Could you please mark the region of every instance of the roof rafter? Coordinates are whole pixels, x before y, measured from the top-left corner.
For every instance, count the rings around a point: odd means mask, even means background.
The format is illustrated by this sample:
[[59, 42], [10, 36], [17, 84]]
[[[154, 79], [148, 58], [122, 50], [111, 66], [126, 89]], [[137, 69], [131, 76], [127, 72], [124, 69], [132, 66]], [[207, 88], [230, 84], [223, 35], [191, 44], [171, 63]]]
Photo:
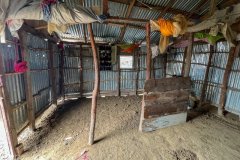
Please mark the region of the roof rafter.
[[[128, 8], [127, 12], [125, 16], [127, 18], [129, 18], [132, 11], [133, 7], [136, 2], [136, 0], [132, 0]], [[119, 39], [120, 43], [123, 39], [126, 31], [127, 25], [128, 24], [124, 24], [124, 27], [121, 28], [121, 30]]]
[[[161, 12], [165, 10], [165, 7], [163, 6], [157, 6], [145, 3], [146, 5], [143, 4], [139, 2], [136, 2], [134, 6], [139, 7], [142, 9], [153, 10]], [[178, 9], [173, 8], [169, 8], [166, 13], [176, 14], [180, 14], [187, 15], [189, 14], [189, 12]], [[109, 0], [109, 1], [123, 4], [130, 5], [130, 2], [127, 0]], [[197, 19], [201, 16], [195, 13], [194, 12], [191, 16], [191, 18], [196, 19]]]

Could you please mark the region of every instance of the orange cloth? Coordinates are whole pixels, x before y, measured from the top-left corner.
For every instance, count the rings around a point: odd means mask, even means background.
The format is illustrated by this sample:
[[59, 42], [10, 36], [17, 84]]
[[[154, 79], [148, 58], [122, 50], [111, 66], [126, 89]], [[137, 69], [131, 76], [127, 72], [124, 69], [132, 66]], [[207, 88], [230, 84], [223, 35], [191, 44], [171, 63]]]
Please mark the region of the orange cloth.
[[174, 29], [173, 22], [171, 21], [160, 18], [158, 21], [159, 27], [160, 27], [160, 31], [163, 36], [169, 36], [173, 35], [174, 31], [175, 27]]

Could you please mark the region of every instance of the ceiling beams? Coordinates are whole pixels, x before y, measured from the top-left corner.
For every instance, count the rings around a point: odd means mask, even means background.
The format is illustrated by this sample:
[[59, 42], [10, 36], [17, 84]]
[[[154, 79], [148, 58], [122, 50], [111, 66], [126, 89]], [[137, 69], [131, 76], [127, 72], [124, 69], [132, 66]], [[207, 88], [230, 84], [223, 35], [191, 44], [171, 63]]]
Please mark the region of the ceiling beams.
[[[128, 8], [127, 12], [125, 16], [127, 18], [129, 18], [132, 11], [134, 4], [135, 6], [136, 0], [132, 0]], [[127, 25], [125, 22], [124, 27], [121, 28], [121, 30], [119, 39], [120, 43], [123, 39], [126, 31]]]
[[[163, 6], [157, 6], [145, 3], [147, 4], [145, 5], [139, 2], [136, 2], [134, 6], [139, 7], [142, 9], [153, 10], [161, 12], [165, 10], [165, 7]], [[179, 9], [169, 8], [166, 13], [176, 14], [180, 14], [187, 15], [190, 13]], [[130, 5], [130, 1], [128, 0], [109, 0], [109, 1], [123, 4]], [[197, 18], [201, 17], [197, 14], [193, 13], [191, 16], [191, 18], [195, 19], [199, 19]]]

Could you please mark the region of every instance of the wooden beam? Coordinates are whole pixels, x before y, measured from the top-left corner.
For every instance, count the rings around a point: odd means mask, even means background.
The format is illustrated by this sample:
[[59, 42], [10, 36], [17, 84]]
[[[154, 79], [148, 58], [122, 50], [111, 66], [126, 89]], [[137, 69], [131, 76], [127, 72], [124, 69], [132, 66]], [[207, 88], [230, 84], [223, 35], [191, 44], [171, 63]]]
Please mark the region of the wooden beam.
[[147, 23], [146, 26], [146, 44], [147, 50], [146, 65], [146, 80], [149, 80], [151, 77], [151, 60], [152, 56], [150, 44], [150, 29], [151, 31], [150, 27], [150, 23]]
[[103, 14], [106, 15], [108, 14], [108, 9], [109, 11], [108, 4], [108, 0], [102, 0], [103, 2]]
[[215, 0], [210, 0], [210, 4], [209, 13], [209, 17], [213, 15], [216, 9], [217, 3], [217, 1]]
[[109, 18], [105, 20], [105, 22], [110, 23], [142, 23], [144, 24], [150, 21], [146, 19], [131, 18], [127, 18], [117, 17], [112, 16], [110, 17]]
[[198, 107], [201, 107], [204, 100], [208, 84], [209, 72], [211, 65], [212, 59], [214, 52], [214, 46], [210, 45], [210, 52], [207, 66], [204, 79], [203, 83], [203, 87], [202, 88], [199, 102]]
[[[133, 7], [136, 2], [136, 0], [131, 0], [131, 2], [128, 8], [127, 12], [125, 16], [127, 18], [129, 18], [132, 11]], [[126, 31], [127, 25], [128, 24], [124, 24], [124, 27], [122, 28], [121, 29], [119, 40], [121, 42], [123, 39]]]
[[227, 63], [223, 78], [222, 86], [221, 87], [220, 100], [220, 104], [218, 108], [218, 114], [219, 116], [223, 116], [224, 114], [226, 99], [226, 97], [228, 85], [229, 78], [231, 71], [234, 61], [234, 60], [236, 53], [236, 52], [240, 46], [239, 47], [239, 43], [237, 47], [232, 47], [230, 50]]
[[228, 0], [226, 1], [222, 1], [218, 6], [219, 9], [223, 9], [229, 6], [231, 6], [235, 4], [238, 4], [239, 2], [239, 0]]
[[[165, 9], [165, 6], [159, 6], [153, 5], [146, 3], [144, 3], [144, 4], [138, 1], [139, 2], [136, 2], [135, 6], [149, 11], [149, 10], [161, 12]], [[169, 8], [166, 13], [176, 14], [180, 14], [187, 15], [190, 13], [179, 9], [171, 8]], [[129, 0], [109, 0], [109, 1], [123, 4], [130, 5], [130, 4]], [[197, 14], [193, 13], [191, 16], [191, 18], [196, 19], [198, 19], [200, 16]]]
[[90, 35], [90, 39], [92, 48], [94, 64], [95, 71], [95, 75], [94, 88], [92, 95], [92, 99], [91, 116], [90, 130], [89, 137], [89, 145], [92, 145], [94, 142], [95, 124], [96, 122], [96, 115], [97, 101], [97, 97], [99, 89], [100, 79], [99, 62], [97, 50], [95, 43], [94, 38], [92, 27], [92, 25], [90, 24], [88, 24], [88, 31]]
[[193, 47], [193, 33], [190, 33], [189, 36], [189, 42], [191, 42], [187, 48], [187, 52], [185, 61], [184, 76], [184, 77], [188, 77], [190, 72], [191, 64], [192, 51]]
[[[30, 68], [30, 65], [27, 70], [24, 74], [24, 80], [26, 95], [27, 104], [28, 114], [29, 124], [31, 129], [34, 130], [35, 130], [35, 110], [33, 104], [32, 84]], [[28, 65], [30, 62], [30, 55], [28, 51], [27, 44], [27, 33], [22, 29], [21, 29], [18, 31], [20, 43], [21, 49], [21, 53], [24, 54], [23, 57], [25, 61], [27, 61]]]
[[51, 87], [52, 99], [53, 97], [52, 101], [52, 104], [56, 106], [57, 106], [57, 93], [56, 78], [56, 71], [54, 67], [54, 55], [53, 46], [52, 42], [48, 41], [49, 57], [49, 70], [50, 68], [49, 73], [50, 73], [49, 75], [51, 79]]
[[16, 154], [17, 154], [15, 149], [18, 144], [17, 133], [13, 117], [13, 107], [10, 102], [10, 98], [7, 86], [6, 80], [6, 76], [4, 70], [4, 63], [3, 53], [0, 53], [0, 76], [2, 83], [1, 81], [0, 88], [0, 108], [3, 115], [3, 121], [5, 122], [7, 135], [9, 139], [8, 138], [8, 142], [10, 142], [10, 148], [12, 151], [15, 158]]
[[169, 9], [173, 6], [176, 1], [177, 0], [170, 0], [163, 10], [161, 12], [159, 16], [158, 17], [160, 18], [164, 16]]

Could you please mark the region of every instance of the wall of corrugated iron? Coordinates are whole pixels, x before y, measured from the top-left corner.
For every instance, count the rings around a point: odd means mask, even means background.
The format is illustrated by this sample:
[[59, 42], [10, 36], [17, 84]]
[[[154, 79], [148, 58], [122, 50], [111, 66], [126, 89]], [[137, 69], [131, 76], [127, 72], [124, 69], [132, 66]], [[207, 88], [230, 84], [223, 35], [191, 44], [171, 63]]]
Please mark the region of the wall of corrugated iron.
[[[118, 74], [120, 74], [120, 94], [123, 95], [134, 94], [138, 92], [142, 92], [144, 84], [145, 79], [146, 67], [146, 48], [140, 48], [142, 49], [130, 55], [134, 56], [134, 65], [133, 69], [122, 69], [118, 70], [118, 65], [119, 61], [117, 60], [112, 66], [112, 70], [108, 71], [100, 71], [100, 93], [104, 95], [107, 94], [112, 95], [116, 95], [118, 90], [119, 81], [118, 80]], [[72, 49], [67, 47], [65, 50], [65, 63], [64, 67], [65, 67], [64, 73], [65, 95], [74, 95], [78, 97], [80, 93], [80, 84], [79, 58], [80, 57], [76, 56], [80, 51], [79, 49]], [[83, 49], [82, 57], [83, 63], [83, 82], [81, 82], [83, 89], [83, 95], [91, 95], [94, 85], [94, 68], [91, 48]], [[156, 78], [163, 78], [163, 61], [162, 56], [158, 56], [155, 60], [154, 65], [154, 72]], [[120, 55], [126, 55], [126, 53], [120, 53]], [[74, 54], [76, 57], [73, 57]]]
[[[25, 89], [24, 78], [25, 78], [23, 73], [16, 73], [14, 70], [14, 62], [20, 59], [23, 59], [23, 55], [21, 52], [18, 40], [13, 38], [7, 30], [7, 43], [3, 44], [0, 44], [0, 53], [3, 57], [3, 62], [6, 79], [6, 83], [10, 99], [11, 108], [14, 122], [17, 132], [20, 132], [28, 123], [28, 119], [26, 97], [26, 93]], [[52, 100], [51, 87], [51, 81], [49, 75], [49, 59], [48, 42], [38, 37], [34, 36], [30, 34], [27, 34], [27, 46], [30, 59], [28, 63], [28, 67], [30, 68], [31, 76], [32, 87], [33, 99], [34, 99], [33, 104], [36, 116], [43, 111], [48, 107]], [[56, 69], [56, 83], [58, 87], [59, 85], [59, 54], [58, 49], [56, 45], [54, 45], [54, 66]], [[59, 94], [59, 86], [57, 93]]]
[[[217, 106], [219, 105], [220, 95], [224, 72], [226, 67], [227, 62], [230, 49], [227, 42], [219, 42], [215, 47], [215, 51], [213, 54], [211, 65], [209, 72], [208, 80], [207, 85], [207, 90], [204, 98], [205, 101]], [[210, 44], [194, 44], [192, 57], [191, 64], [190, 76], [192, 80], [192, 89], [197, 97], [201, 96], [201, 91], [203, 86], [203, 82], [205, 77], [205, 73], [208, 62], [210, 51]], [[237, 114], [240, 114], [240, 103], [239, 99], [240, 97], [240, 82], [239, 84], [240, 72], [239, 68], [240, 62], [240, 57], [236, 57], [234, 63], [230, 76], [228, 86], [227, 97], [225, 106], [227, 111]], [[168, 64], [167, 73], [171, 75], [177, 75], [180, 73], [181, 65], [176, 65], [180, 61], [182, 61], [183, 53], [183, 49], [179, 49], [175, 51], [177, 55], [168, 56]], [[169, 64], [173, 60], [175, 65]], [[169, 61], [170, 57], [173, 59]]]

